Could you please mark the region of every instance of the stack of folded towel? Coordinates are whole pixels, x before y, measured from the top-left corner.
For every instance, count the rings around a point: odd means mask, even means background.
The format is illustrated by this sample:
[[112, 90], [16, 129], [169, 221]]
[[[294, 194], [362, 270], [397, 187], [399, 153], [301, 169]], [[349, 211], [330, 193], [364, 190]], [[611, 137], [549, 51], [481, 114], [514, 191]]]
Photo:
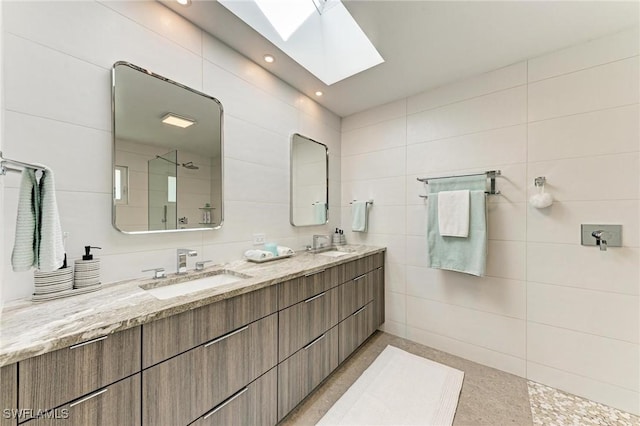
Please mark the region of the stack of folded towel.
[[267, 259], [279, 257], [287, 257], [293, 255], [294, 251], [290, 248], [285, 246], [277, 246], [277, 257], [273, 252], [265, 250], [252, 249], [245, 251], [244, 255], [248, 260], [259, 261], [266, 261]]

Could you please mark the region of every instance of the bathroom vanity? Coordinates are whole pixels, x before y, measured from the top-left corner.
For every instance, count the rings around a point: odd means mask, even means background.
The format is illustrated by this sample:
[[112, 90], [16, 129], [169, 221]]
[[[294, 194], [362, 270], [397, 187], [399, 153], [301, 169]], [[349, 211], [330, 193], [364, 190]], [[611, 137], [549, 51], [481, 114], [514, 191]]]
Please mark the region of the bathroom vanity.
[[[166, 300], [157, 300], [143, 289], [149, 280], [134, 280], [108, 287], [98, 292], [61, 301], [15, 307], [3, 313], [0, 381], [2, 410], [0, 426], [21, 424], [110, 425], [207, 425], [222, 424], [275, 425], [293, 409], [384, 322], [384, 249], [360, 246], [339, 258], [303, 253], [289, 259], [258, 265], [240, 261], [224, 267], [251, 277], [226, 286]], [[49, 317], [39, 319], [53, 335], [24, 332], [20, 341], [16, 327], [22, 319], [38, 312]], [[11, 409], [21, 410], [19, 420]], [[212, 274], [216, 266], [202, 272]], [[101, 313], [100, 304], [109, 306]], [[114, 296], [119, 302], [108, 302]]]

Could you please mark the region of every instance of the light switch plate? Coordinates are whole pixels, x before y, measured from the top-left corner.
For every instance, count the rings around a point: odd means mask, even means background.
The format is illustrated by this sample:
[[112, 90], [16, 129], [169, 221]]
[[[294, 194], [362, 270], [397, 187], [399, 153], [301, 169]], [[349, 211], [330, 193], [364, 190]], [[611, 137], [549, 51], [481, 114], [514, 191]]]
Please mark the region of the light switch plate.
[[600, 230], [603, 231], [603, 237], [607, 242], [608, 247], [622, 247], [622, 225], [586, 224], [581, 224], [581, 244], [585, 246], [596, 246], [596, 238], [592, 236], [592, 232]]

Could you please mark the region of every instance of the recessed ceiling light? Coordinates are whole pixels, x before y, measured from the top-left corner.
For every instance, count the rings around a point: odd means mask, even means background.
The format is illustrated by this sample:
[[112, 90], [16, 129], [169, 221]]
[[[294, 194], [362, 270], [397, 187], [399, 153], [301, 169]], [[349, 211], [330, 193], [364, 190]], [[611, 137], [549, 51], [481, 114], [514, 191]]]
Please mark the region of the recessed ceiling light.
[[188, 118], [171, 113], [167, 113], [162, 119], [163, 123], [171, 125], [182, 128], [186, 128], [196, 123], [196, 121]]
[[323, 92], [321, 91], [316, 91], [315, 94], [317, 96], [322, 96], [323, 94]]
[[178, 3], [184, 6], [189, 6], [191, 4], [191, 0], [176, 0]]
[[273, 56], [269, 54], [265, 54], [264, 57], [263, 56], [265, 62], [269, 63], [273, 63], [275, 60], [274, 56]]

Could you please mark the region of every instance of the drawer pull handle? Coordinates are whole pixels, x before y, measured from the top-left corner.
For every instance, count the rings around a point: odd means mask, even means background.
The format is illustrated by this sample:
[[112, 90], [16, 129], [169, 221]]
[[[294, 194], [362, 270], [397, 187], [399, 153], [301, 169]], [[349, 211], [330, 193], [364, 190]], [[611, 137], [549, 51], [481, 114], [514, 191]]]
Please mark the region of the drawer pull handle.
[[315, 339], [311, 342], [302, 348], [305, 349], [305, 350], [309, 348], [325, 337], [325, 334], [322, 335]]
[[107, 339], [108, 336], [103, 336], [98, 338], [84, 342], [70, 346], [70, 349], [74, 349], [90, 344]]
[[103, 389], [95, 392], [94, 393], [87, 396], [86, 397], [72, 403], [68, 406], [71, 408], [82, 403], [87, 401], [104, 393], [108, 391], [108, 387]]
[[376, 270], [380, 270], [384, 267], [381, 266], [377, 268], [376, 269]]
[[353, 314], [351, 315], [354, 316], [355, 316], [359, 314], [364, 311], [367, 307], [368, 306], [364, 306], [361, 308]]
[[205, 344], [204, 347], [206, 348], [212, 345], [228, 338], [243, 331], [247, 330], [249, 327], [248, 325], [241, 328], [226, 334], [226, 335], [221, 336]]
[[326, 291], [315, 296], [309, 298], [304, 301], [304, 303], [308, 303], [312, 301], [317, 299], [326, 295]]
[[312, 273], [306, 274], [303, 276], [306, 278], [322, 273], [326, 271], [324, 268], [323, 270], [317, 271]]
[[246, 387], [241, 390], [227, 399], [227, 400], [223, 402], [219, 405], [203, 416], [203, 420], [206, 419], [214, 414], [236, 399], [247, 391], [249, 389]]
[[363, 275], [357, 276], [357, 277], [353, 279], [353, 281], [357, 281], [365, 277], [368, 274], [361, 274]]

